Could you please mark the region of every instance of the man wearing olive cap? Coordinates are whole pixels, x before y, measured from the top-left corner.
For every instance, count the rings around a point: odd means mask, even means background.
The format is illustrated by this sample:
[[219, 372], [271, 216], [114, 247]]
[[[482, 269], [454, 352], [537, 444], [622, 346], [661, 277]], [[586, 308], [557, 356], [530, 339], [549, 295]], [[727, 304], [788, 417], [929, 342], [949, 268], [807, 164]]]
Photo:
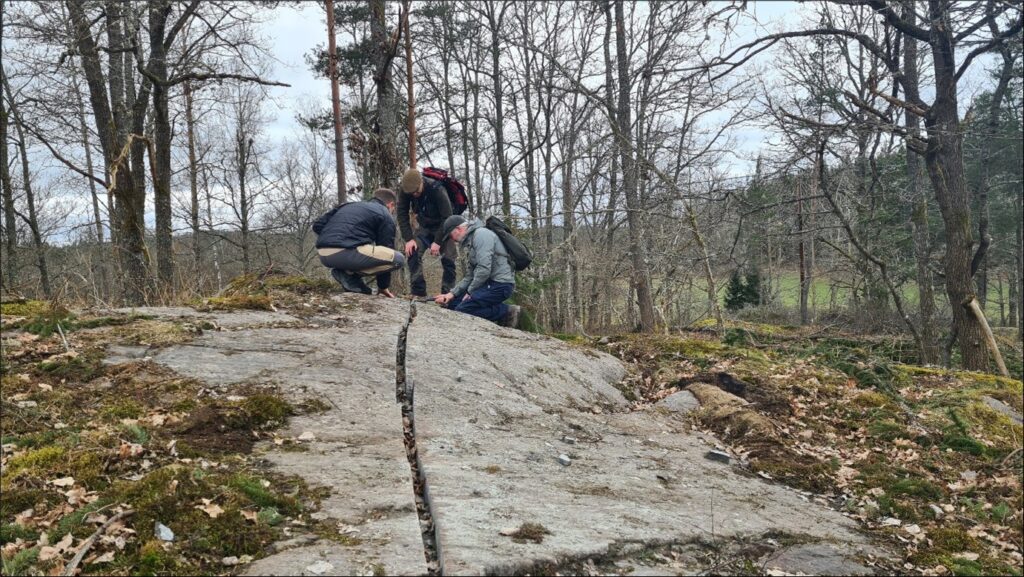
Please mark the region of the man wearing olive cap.
[[434, 301], [457, 311], [487, 319], [504, 326], [517, 327], [521, 308], [517, 305], [508, 305], [503, 302], [513, 294], [515, 287], [515, 276], [508, 252], [497, 235], [476, 219], [468, 220], [458, 215], [453, 215], [444, 220], [442, 240], [451, 240], [459, 243], [468, 254], [469, 267], [466, 276], [450, 291], [436, 296]]
[[[410, 168], [402, 175], [397, 211], [398, 224], [405, 242], [404, 253], [408, 260], [411, 283], [411, 292], [413, 296], [425, 297], [427, 293], [422, 268], [422, 252], [427, 251], [433, 256], [440, 256], [443, 271], [441, 285], [441, 293], [448, 292], [455, 282], [456, 276], [456, 251], [454, 242], [446, 241], [443, 237], [442, 226], [446, 219], [452, 215], [452, 206], [446, 190], [442, 183], [423, 175], [416, 168]], [[410, 221], [410, 211], [416, 215], [416, 227], [414, 231]]]

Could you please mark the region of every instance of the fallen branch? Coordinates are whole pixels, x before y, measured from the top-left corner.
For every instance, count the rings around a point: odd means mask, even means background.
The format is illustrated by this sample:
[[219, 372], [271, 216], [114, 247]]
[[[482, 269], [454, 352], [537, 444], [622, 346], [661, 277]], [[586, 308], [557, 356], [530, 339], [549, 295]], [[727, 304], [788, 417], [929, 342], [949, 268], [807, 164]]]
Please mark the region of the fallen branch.
[[118, 521], [134, 514], [135, 510], [125, 510], [112, 517], [101, 526], [89, 537], [83, 542], [76, 554], [65, 568], [63, 576], [72, 576], [86, 554], [103, 532], [113, 524]]
[[1010, 460], [1015, 456], [1022, 451], [1022, 448], [1017, 448], [1003, 459], [1001, 463], [1001, 467], [1005, 467]]
[[63, 342], [64, 347], [66, 352], [70, 352], [70, 348], [69, 343], [61, 326], [59, 322], [55, 324], [58, 331]]
[[973, 297], [962, 305], [970, 312], [971, 312], [982, 328], [989, 351], [994, 359], [1000, 373], [1004, 377], [1010, 376], [992, 331], [983, 312], [980, 307], [976, 298]]

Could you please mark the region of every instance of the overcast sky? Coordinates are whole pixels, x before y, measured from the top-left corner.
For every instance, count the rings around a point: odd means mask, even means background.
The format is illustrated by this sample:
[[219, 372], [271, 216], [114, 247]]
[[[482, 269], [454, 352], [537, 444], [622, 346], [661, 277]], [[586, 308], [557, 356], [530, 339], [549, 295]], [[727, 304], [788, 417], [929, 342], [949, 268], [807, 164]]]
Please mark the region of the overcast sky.
[[[326, 17], [321, 2], [303, 2], [296, 6], [287, 5], [275, 9], [274, 16], [264, 23], [265, 33], [278, 60], [273, 71], [273, 79], [289, 84], [290, 88], [272, 88], [272, 93], [275, 119], [268, 128], [269, 136], [275, 140], [291, 134], [299, 128], [295, 118], [296, 108], [307, 102], [314, 102], [326, 110], [330, 105], [330, 85], [324, 78], [315, 78], [304, 58], [319, 44], [326, 44]], [[752, 1], [747, 10], [758, 18], [763, 27], [755, 26], [748, 18], [738, 32], [741, 39], [752, 39], [760, 32], [776, 29], [787, 20], [799, 20], [800, 3], [789, 1]], [[759, 130], [744, 130], [737, 133], [739, 147], [746, 152], [756, 150], [767, 135]], [[747, 166], [737, 165], [735, 169], [746, 170]], [[339, 45], [347, 41], [340, 35]]]

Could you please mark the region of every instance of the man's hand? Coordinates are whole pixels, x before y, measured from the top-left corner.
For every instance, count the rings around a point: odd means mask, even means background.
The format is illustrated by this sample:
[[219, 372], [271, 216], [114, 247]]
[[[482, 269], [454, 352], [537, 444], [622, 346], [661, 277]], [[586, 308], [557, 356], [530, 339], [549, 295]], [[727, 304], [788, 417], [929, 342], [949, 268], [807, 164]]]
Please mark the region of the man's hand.
[[435, 242], [431, 244], [429, 251], [432, 256], [439, 256], [440, 252], [440, 245]]
[[434, 298], [434, 302], [438, 304], [445, 305], [452, 301], [454, 298], [454, 294], [450, 292], [438, 295]]
[[405, 244], [404, 251], [405, 255], [407, 258], [418, 249], [417, 240], [410, 240]]
[[378, 295], [381, 296], [388, 298], [395, 298], [395, 295], [388, 289], [382, 289], [378, 291]]

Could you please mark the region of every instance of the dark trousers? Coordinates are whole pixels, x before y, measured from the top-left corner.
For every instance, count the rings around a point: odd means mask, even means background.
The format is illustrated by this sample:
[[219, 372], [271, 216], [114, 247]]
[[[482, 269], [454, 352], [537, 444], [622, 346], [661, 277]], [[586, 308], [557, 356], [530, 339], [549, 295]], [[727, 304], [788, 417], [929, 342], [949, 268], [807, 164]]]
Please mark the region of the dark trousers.
[[376, 245], [364, 245], [353, 249], [345, 249], [330, 255], [318, 257], [323, 265], [334, 270], [360, 275], [375, 275], [378, 289], [382, 290], [390, 287], [391, 272], [402, 267], [406, 261], [401, 253], [390, 248]]
[[455, 299], [448, 305], [451, 309], [499, 323], [504, 319], [508, 312], [508, 305], [503, 302], [514, 293], [515, 283], [503, 283], [489, 282], [471, 294], [465, 296], [461, 299]]
[[[426, 284], [422, 269], [422, 262], [423, 254], [428, 251], [433, 242], [437, 230], [424, 229], [416, 229], [415, 238], [418, 248], [408, 259], [410, 278], [410, 291], [415, 296], [427, 296]], [[455, 243], [449, 238], [441, 245], [441, 263], [443, 271], [440, 294], [448, 293], [455, 284], [456, 276], [456, 266], [455, 262], [456, 254]]]

